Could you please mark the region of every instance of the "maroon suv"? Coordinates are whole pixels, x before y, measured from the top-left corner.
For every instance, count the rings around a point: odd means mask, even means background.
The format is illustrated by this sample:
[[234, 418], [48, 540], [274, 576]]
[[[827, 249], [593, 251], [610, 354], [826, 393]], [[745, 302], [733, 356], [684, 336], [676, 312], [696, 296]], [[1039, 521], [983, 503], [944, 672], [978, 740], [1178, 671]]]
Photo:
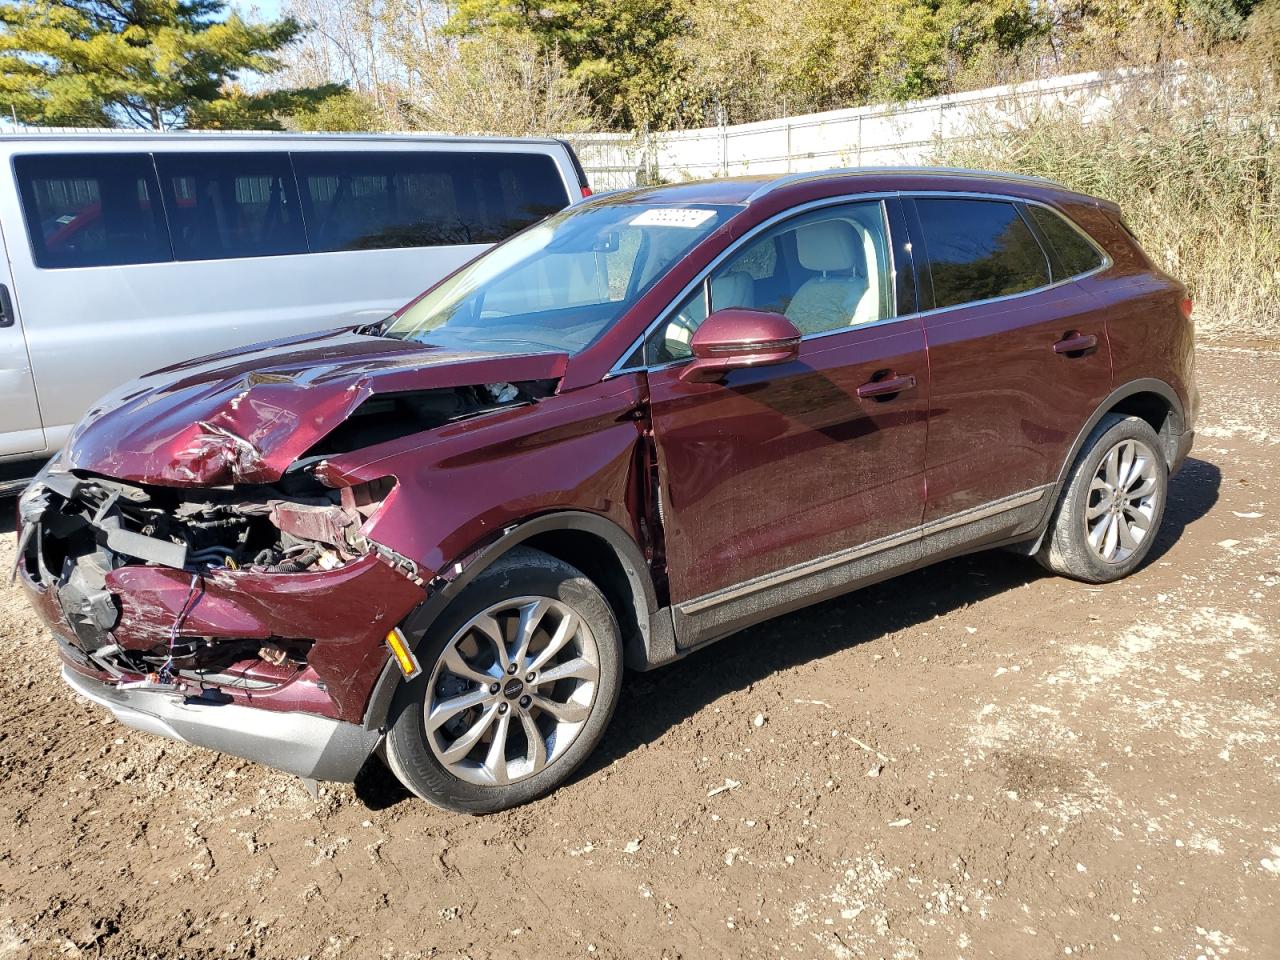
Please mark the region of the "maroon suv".
[[1161, 523], [1169, 477], [1189, 451], [1197, 401], [1187, 292], [1144, 256], [1113, 204], [1036, 179], [963, 171], [897, 169], [734, 179], [627, 191], [582, 201], [493, 248], [378, 325], [265, 344], [160, 370], [104, 398], [21, 500], [20, 571], [28, 595], [60, 643], [65, 681], [131, 726], [261, 761], [308, 778], [350, 780], [381, 744], [392, 771], [417, 795], [453, 810], [492, 811], [536, 798], [564, 780], [600, 740], [619, 696], [623, 666], [649, 670], [764, 619], [946, 557], [995, 546], [1015, 547], [1058, 573], [1094, 583], [1118, 579], [1143, 562]]

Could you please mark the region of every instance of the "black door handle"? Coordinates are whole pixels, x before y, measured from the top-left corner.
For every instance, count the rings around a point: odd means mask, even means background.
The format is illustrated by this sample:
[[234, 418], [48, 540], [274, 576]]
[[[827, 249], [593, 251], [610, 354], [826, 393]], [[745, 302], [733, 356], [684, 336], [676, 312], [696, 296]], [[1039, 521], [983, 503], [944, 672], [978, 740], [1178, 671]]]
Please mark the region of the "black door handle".
[[6, 285], [0, 283], [0, 328], [13, 326], [16, 320], [9, 291]]

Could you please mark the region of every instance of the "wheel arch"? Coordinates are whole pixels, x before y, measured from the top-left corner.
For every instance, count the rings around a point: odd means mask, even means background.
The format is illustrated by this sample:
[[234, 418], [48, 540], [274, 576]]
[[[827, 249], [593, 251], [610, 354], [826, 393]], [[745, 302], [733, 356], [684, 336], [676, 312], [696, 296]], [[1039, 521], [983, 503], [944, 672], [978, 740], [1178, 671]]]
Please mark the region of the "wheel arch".
[[[1050, 505], [1042, 522], [1039, 534], [1025, 545], [1025, 552], [1034, 554], [1040, 547], [1056, 512], [1057, 503], [1090, 435], [1105, 416], [1113, 413], [1137, 416], [1152, 426], [1161, 442], [1166, 460], [1171, 472], [1176, 468], [1180, 439], [1186, 423], [1183, 405], [1176, 391], [1167, 382], [1153, 378], [1140, 378], [1128, 382], [1113, 390], [1098, 406], [1079, 431], [1061, 466], [1049, 499]], [[1024, 552], [1020, 545], [1017, 552]]]
[[[642, 551], [624, 529], [605, 517], [583, 511], [560, 511], [533, 517], [507, 529], [498, 539], [478, 546], [444, 569], [458, 569], [457, 574], [429, 593], [427, 599], [411, 612], [403, 624], [405, 634], [413, 648], [447, 606], [480, 574], [518, 545], [540, 550], [582, 571], [604, 594], [619, 622], [626, 666], [641, 670], [674, 656], [674, 637], [668, 608], [659, 608], [655, 587]], [[366, 730], [383, 727], [393, 697], [402, 677], [393, 658], [385, 665], [371, 693], [363, 722]]]

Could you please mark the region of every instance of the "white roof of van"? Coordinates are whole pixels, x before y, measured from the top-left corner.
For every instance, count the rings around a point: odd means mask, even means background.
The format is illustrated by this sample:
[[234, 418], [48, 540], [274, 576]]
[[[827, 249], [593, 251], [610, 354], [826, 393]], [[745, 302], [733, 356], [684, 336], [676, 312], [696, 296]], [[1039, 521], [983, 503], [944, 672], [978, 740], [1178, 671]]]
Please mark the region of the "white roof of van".
[[562, 142], [552, 137], [461, 136], [435, 133], [320, 133], [285, 131], [232, 131], [228, 130], [164, 131], [106, 128], [67, 128], [33, 127], [20, 130], [0, 130], [0, 143], [29, 142], [37, 140], [58, 142], [102, 140], [154, 141], [160, 143], [213, 140], [295, 141], [312, 143], [326, 141], [341, 142], [409, 142], [482, 144], [552, 144]]

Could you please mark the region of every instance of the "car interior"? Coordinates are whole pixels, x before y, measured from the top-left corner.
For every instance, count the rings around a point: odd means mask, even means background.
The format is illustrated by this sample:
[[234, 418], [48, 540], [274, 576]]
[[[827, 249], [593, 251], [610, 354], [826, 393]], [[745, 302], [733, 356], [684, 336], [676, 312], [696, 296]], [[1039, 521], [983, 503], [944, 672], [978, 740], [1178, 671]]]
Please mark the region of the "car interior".
[[[768, 234], [715, 272], [710, 280], [711, 310], [739, 307], [771, 311], [785, 315], [805, 335], [859, 327], [892, 316], [891, 273], [887, 240], [879, 202], [843, 206], [838, 214], [824, 213]], [[708, 313], [704, 290], [700, 289], [676, 313], [650, 347], [649, 363], [665, 363], [691, 356], [690, 340]]]

